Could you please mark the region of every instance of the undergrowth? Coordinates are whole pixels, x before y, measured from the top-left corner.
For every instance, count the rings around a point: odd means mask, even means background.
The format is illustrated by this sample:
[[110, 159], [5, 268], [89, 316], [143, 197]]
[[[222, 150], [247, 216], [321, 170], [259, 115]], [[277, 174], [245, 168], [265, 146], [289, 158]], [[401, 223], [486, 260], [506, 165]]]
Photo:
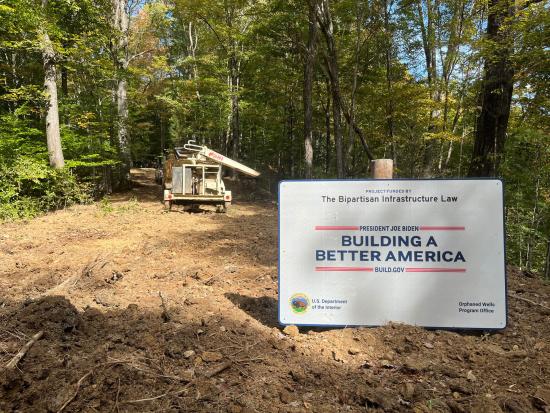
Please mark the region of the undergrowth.
[[0, 221], [32, 218], [42, 213], [66, 207], [78, 203], [86, 203], [91, 201], [90, 190], [89, 186], [78, 181], [69, 169], [54, 170], [45, 163], [38, 159], [24, 156], [9, 164], [0, 161]]
[[100, 200], [97, 204], [99, 211], [104, 215], [116, 213], [139, 212], [140, 208], [139, 204], [135, 196], [128, 201], [120, 205], [114, 205], [110, 199], [105, 197]]

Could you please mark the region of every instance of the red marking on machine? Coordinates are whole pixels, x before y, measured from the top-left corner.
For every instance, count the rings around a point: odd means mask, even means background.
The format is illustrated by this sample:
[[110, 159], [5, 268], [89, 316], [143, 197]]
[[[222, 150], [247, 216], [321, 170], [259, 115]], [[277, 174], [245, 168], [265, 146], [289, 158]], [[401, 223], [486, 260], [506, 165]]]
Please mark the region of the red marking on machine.
[[214, 151], [210, 151], [207, 156], [211, 158], [215, 159], [219, 161], [223, 161], [224, 160], [224, 156]]

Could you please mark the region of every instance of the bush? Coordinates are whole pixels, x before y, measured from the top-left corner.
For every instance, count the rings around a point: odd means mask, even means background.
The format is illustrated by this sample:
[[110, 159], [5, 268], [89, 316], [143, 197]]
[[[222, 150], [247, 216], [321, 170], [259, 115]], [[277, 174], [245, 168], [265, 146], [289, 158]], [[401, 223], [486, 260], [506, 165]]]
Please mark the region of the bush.
[[52, 169], [42, 160], [24, 156], [9, 164], [0, 162], [0, 220], [23, 219], [34, 217], [40, 213], [65, 207], [77, 203], [84, 203], [90, 201], [89, 188], [78, 182], [76, 178], [69, 169], [56, 170]]

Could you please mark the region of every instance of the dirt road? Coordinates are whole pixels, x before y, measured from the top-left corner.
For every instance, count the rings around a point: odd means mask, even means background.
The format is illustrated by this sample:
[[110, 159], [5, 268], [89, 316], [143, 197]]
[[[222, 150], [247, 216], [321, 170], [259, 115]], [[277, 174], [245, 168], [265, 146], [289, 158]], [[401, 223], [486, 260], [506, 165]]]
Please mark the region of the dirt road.
[[159, 188], [152, 181], [151, 170], [134, 170], [135, 188], [130, 192], [93, 205], [79, 206], [23, 223], [0, 224], [0, 366], [4, 366], [32, 335], [43, 329], [44, 335], [13, 370], [0, 368], [0, 411], [133, 412], [137, 411], [272, 412], [406, 411], [499, 412], [550, 411], [550, 360], [550, 287], [509, 270], [510, 313], [509, 328], [498, 334], [439, 332], [397, 324], [379, 328], [281, 330], [277, 322], [277, 212], [274, 204], [237, 202], [228, 213], [164, 211], [159, 201]]

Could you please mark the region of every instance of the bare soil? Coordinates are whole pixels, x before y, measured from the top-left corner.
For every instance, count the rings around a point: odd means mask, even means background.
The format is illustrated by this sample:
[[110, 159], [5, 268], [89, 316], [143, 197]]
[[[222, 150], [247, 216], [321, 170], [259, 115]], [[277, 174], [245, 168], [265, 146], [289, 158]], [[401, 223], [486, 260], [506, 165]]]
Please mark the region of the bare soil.
[[[277, 321], [277, 206], [270, 201], [236, 202], [227, 214], [216, 214], [213, 209], [190, 214], [178, 208], [166, 213], [159, 200], [160, 190], [152, 181], [152, 170], [133, 170], [136, 186], [131, 192], [110, 197], [110, 201], [59, 211], [25, 223], [0, 224], [0, 412], [180, 412], [349, 412], [364, 411], [521, 412], [550, 411], [550, 287], [509, 267], [509, 326], [499, 333], [439, 331], [403, 325], [390, 325], [378, 328], [317, 329], [283, 330]], [[35, 333], [43, 329], [44, 334], [12, 371], [3, 367]]]

